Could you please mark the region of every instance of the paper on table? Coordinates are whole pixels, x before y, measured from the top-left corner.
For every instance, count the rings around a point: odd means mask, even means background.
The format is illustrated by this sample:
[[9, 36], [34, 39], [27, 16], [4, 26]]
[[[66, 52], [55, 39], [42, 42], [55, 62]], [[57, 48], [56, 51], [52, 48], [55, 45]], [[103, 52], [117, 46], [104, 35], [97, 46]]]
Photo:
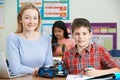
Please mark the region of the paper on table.
[[72, 74], [68, 74], [66, 80], [83, 80], [91, 78], [87, 76], [76, 75]]
[[108, 73], [110, 74], [105, 74], [97, 76], [91, 77], [78, 75], [69, 74], [66, 79], [67, 80], [112, 80], [115, 76], [115, 74], [113, 73]]
[[56, 60], [61, 61], [62, 59], [62, 57], [53, 57], [53, 60]]

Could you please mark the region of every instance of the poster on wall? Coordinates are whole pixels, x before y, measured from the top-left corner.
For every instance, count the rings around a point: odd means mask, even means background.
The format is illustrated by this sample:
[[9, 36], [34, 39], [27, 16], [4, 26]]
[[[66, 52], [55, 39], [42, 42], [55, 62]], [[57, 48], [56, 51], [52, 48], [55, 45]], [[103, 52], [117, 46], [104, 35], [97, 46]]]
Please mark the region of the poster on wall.
[[69, 19], [69, 0], [43, 0], [43, 4], [44, 2], [42, 9], [43, 7], [42, 11], [43, 9], [42, 15], [42, 19], [51, 20], [51, 19], [54, 20], [64, 20]]
[[52, 28], [53, 24], [42, 24], [41, 30], [39, 30], [43, 33], [41, 34], [46, 34], [46, 33], [50, 35], [51, 37], [52, 35]]
[[17, 0], [17, 11], [18, 13], [22, 5], [26, 2], [33, 2], [38, 6], [40, 13], [42, 19], [45, 20], [64, 20], [69, 19], [69, 0]]
[[4, 0], [0, 0], [0, 28], [3, 28], [4, 24]]
[[115, 23], [91, 23], [93, 35], [92, 38], [92, 40], [90, 41], [95, 42], [103, 46], [109, 51], [113, 49], [117, 49], [117, 24]]
[[36, 4], [40, 12], [40, 16], [42, 13], [42, 0], [17, 0], [17, 9], [18, 7], [17, 11], [18, 13], [22, 5], [26, 3], [27, 2], [32, 2]]
[[[93, 34], [91, 41], [92, 42], [94, 42], [102, 46], [103, 46], [109, 51], [113, 49], [117, 49], [117, 23], [91, 23], [92, 30]], [[52, 35], [52, 25], [54, 24], [50, 23], [52, 24], [43, 24], [41, 28], [41, 32], [43, 33], [47, 33], [51, 35], [50, 36]], [[67, 28], [70, 38], [71, 36], [71, 32], [72, 34], [71, 29], [71, 23], [66, 23]]]
[[[51, 37], [52, 35], [52, 30], [53, 24], [52, 23], [46, 24], [48, 23], [44, 24], [46, 23], [42, 24], [40, 31], [43, 33], [41, 34], [46, 34], [46, 33], [50, 35]], [[71, 23], [65, 23], [66, 25], [69, 36], [71, 36]]]
[[102, 46], [104, 46], [108, 51], [109, 49], [109, 51], [113, 49], [113, 35], [93, 35], [92, 40], [92, 42], [94, 42], [101, 45]]

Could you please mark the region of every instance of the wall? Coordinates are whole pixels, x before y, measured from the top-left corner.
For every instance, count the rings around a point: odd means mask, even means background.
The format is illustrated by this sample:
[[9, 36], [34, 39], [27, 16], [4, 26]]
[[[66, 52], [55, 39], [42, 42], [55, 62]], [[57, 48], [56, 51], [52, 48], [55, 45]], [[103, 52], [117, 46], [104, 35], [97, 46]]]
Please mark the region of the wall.
[[4, 18], [4, 28], [2, 29], [0, 29], [1, 34], [0, 37], [0, 51], [6, 52], [6, 38], [9, 33], [15, 31], [16, 25], [17, 9], [16, 5], [17, 6], [16, 2], [17, 3], [16, 1], [18, 0], [14, 0], [8, 1], [10, 0], [4, 0], [4, 8], [5, 6], [4, 15], [5, 15]]
[[[73, 19], [77, 17], [83, 17], [87, 18], [91, 22], [115, 22], [119, 25], [116, 26], [118, 27], [117, 32], [118, 32], [117, 35], [117, 43], [120, 44], [120, 38], [119, 34], [120, 36], [119, 30], [120, 32], [120, 8], [119, 10], [120, 6], [120, 0], [70, 0], [70, 20], [63, 20], [66, 22], [72, 22]], [[5, 48], [6, 38], [8, 34], [15, 31], [16, 27], [17, 23], [16, 25], [17, 11], [17, 0], [4, 0], [5, 2], [5, 15], [4, 20], [5, 28], [1, 30], [0, 31], [0, 51], [2, 51], [6, 52]], [[50, 23], [53, 22], [51, 23], [55, 22], [51, 20], [49, 21], [44, 21], [46, 20], [42, 21], [42, 23]], [[117, 49], [120, 49], [120, 45], [117, 45]]]

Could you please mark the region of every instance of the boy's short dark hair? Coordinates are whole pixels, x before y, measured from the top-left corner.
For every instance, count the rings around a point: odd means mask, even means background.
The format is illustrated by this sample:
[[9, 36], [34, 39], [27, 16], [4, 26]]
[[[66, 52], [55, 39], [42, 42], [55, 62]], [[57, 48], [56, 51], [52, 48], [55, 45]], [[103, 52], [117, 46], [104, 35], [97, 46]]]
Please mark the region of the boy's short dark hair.
[[90, 23], [87, 19], [83, 18], [75, 18], [72, 24], [72, 34], [76, 28], [84, 27], [88, 28], [88, 31], [91, 32], [91, 28]]

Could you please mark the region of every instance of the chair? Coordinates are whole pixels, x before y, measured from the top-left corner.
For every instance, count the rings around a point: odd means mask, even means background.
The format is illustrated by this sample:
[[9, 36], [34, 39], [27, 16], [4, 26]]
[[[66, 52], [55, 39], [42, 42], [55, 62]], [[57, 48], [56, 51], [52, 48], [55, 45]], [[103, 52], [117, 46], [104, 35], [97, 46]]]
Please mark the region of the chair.
[[114, 49], [110, 51], [110, 53], [112, 56], [113, 57], [120, 57], [120, 50], [119, 50]]
[[110, 53], [112, 56], [114, 61], [120, 66], [120, 50], [116, 50], [114, 49], [110, 51]]

